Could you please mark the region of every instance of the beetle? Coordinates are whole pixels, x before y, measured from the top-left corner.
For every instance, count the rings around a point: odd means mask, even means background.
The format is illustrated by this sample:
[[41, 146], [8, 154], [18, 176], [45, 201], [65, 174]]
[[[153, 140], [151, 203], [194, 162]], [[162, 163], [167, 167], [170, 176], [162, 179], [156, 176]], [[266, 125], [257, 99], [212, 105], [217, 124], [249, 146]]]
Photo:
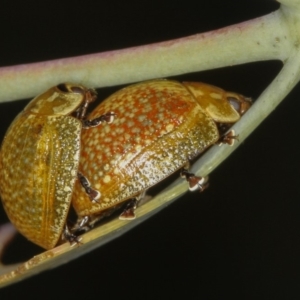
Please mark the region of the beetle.
[[[0, 152], [0, 193], [4, 207], [11, 221], [22, 234], [35, 243], [47, 249], [53, 248], [63, 237], [71, 242], [78, 242], [76, 230], [94, 225], [93, 223], [127, 200], [132, 199], [121, 216], [124, 219], [133, 219], [137, 199], [142, 198], [144, 191], [187, 164], [187, 162], [213, 144], [222, 141], [230, 144], [235, 136], [231, 132], [221, 139], [220, 128], [236, 122], [250, 105], [249, 99], [234, 93], [230, 93], [216, 87], [200, 83], [180, 83], [167, 80], [154, 80], [130, 86], [115, 93], [97, 107], [87, 119], [85, 117], [88, 105], [96, 99], [96, 92], [83, 86], [69, 83], [59, 85], [34, 98], [16, 118], [7, 131]], [[204, 190], [207, 181], [183, 170], [182, 174], [188, 181], [192, 190], [195, 186]], [[71, 230], [65, 225], [71, 202], [79, 217], [78, 225]]]
[[[81, 141], [80, 137], [83, 125], [82, 119], [84, 118], [88, 104], [96, 99], [96, 92], [81, 85], [66, 83], [54, 87], [33, 99], [15, 119], [7, 131], [3, 141], [0, 153], [0, 192], [4, 208], [10, 220], [23, 235], [33, 242], [47, 249], [53, 248], [58, 242], [65, 227], [66, 220], [71, 202], [74, 184], [77, 178], [77, 173], [80, 155]], [[65, 237], [70, 239], [74, 238], [66, 228]], [[95, 123], [105, 120], [105, 116], [97, 119]]]
[[89, 117], [90, 120], [110, 111], [115, 114], [114, 122], [85, 130], [82, 134], [82, 149], [79, 167], [79, 179], [75, 184], [72, 203], [79, 217], [78, 228], [92, 227], [95, 222], [108, 212], [127, 200], [132, 199], [120, 216], [121, 219], [132, 219], [136, 217], [134, 212], [138, 200], [142, 198], [146, 190], [178, 170], [183, 168], [182, 175], [188, 180], [191, 190], [197, 187], [203, 190], [206, 186], [206, 179], [197, 177], [190, 173], [184, 168], [188, 162], [213, 144], [220, 142], [231, 144], [236, 137], [232, 131], [222, 137], [222, 131], [227, 130], [231, 124], [237, 122], [250, 106], [251, 100], [238, 94], [225, 91], [217, 87], [202, 83], [185, 82], [181, 83], [174, 81], [161, 79], [144, 82], [132, 85], [116, 92], [95, 108]]

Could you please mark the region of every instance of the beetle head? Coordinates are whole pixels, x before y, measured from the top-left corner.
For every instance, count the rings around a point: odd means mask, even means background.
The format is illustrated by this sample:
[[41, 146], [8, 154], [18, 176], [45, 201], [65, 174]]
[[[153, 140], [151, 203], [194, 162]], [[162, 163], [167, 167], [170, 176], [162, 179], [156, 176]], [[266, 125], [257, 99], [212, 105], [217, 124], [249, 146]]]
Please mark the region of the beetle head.
[[59, 116], [68, 115], [74, 112], [80, 107], [85, 107], [80, 111], [85, 111], [88, 104], [96, 99], [96, 90], [90, 89], [78, 84], [68, 83], [63, 83], [51, 88], [44, 93], [40, 95], [35, 98], [25, 107], [25, 111], [33, 114], [42, 115], [54, 115]]
[[226, 96], [227, 98], [227, 100], [230, 104], [239, 114], [241, 116], [249, 109], [252, 103], [252, 102], [251, 98], [245, 97], [241, 95], [235, 93], [227, 92]]

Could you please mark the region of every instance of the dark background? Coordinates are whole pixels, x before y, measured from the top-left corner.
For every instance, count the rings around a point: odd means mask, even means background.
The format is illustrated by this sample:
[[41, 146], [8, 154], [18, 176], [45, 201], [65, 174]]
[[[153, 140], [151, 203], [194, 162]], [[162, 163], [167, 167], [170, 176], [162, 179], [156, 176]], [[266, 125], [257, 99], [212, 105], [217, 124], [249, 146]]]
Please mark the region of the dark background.
[[[186, 299], [272, 299], [300, 299], [299, 255], [300, 205], [298, 183], [300, 175], [297, 143], [300, 90], [298, 86], [273, 113], [241, 146], [238, 150], [211, 175], [210, 188], [201, 194], [189, 193], [129, 233], [97, 250], [68, 264], [0, 290], [1, 300], [29, 297], [33, 299], [56, 299], [60, 296], [76, 299], [136, 299], [152, 299], [180, 297]], [[163, 1], [60, 1], [15, 1], [1, 0], [0, 34], [1, 38], [0, 66], [4, 66], [52, 59], [123, 48], [172, 39], [215, 29], [257, 17], [272, 12], [279, 6], [277, 2], [270, 0], [245, 1], [235, 0], [184, 1], [177, 4]], [[273, 61], [256, 63], [187, 75], [179, 78], [206, 82], [256, 98], [277, 74], [281, 67], [281, 63]], [[18, 235], [3, 259], [9, 263], [17, 255], [19, 260], [27, 259], [41, 250]], [[22, 108], [26, 102], [19, 101], [0, 106], [1, 138], [12, 119]], [[103, 98], [115, 89], [99, 90], [99, 97]], [[1, 223], [7, 220], [1, 207], [0, 214]]]

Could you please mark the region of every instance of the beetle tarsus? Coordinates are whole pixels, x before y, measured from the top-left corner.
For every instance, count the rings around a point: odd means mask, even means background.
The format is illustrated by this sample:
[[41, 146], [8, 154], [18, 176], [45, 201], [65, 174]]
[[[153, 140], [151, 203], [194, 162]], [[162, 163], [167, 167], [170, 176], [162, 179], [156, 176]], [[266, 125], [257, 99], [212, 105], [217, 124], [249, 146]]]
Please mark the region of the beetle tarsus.
[[124, 210], [119, 217], [120, 220], [132, 220], [136, 218], [135, 209], [136, 211], [137, 204], [139, 199], [135, 198], [133, 199], [132, 199], [127, 203], [125, 208]]
[[103, 122], [106, 122], [107, 124], [111, 124], [114, 120], [116, 114], [113, 112], [109, 112], [107, 113], [102, 115], [94, 119], [90, 120], [83, 120], [83, 126], [84, 128], [88, 128], [95, 127], [99, 125]]
[[74, 233], [82, 232], [86, 232], [90, 230], [93, 226], [93, 224], [91, 227], [91, 218], [89, 216], [85, 216], [83, 217], [78, 219], [76, 223], [72, 228], [71, 231]]
[[223, 144], [228, 144], [226, 145], [232, 146], [234, 145], [234, 141], [237, 140], [238, 142], [238, 135], [235, 135], [235, 131], [233, 129], [231, 130], [222, 136], [220, 138], [218, 142], [217, 142], [219, 145], [220, 146]]
[[189, 185], [189, 190], [192, 191], [198, 190], [201, 192], [202, 192], [207, 188], [209, 184], [208, 180], [208, 176], [204, 177], [196, 176], [192, 173], [190, 173], [186, 170], [185, 169], [181, 172], [181, 176], [185, 178], [187, 181]]
[[101, 203], [97, 200], [99, 200], [101, 195], [100, 192], [96, 191], [98, 190], [93, 189], [90, 187], [89, 186], [86, 190], [86, 192], [88, 195], [90, 199], [93, 203]]
[[128, 201], [126, 205], [124, 210], [119, 217], [120, 220], [132, 220], [136, 218], [136, 216], [135, 211], [137, 207], [142, 201], [142, 200], [146, 198], [146, 190], [143, 190], [140, 194]]
[[77, 175], [80, 182], [82, 186], [85, 190], [86, 194], [89, 196], [90, 200], [94, 203], [99, 203], [98, 199], [99, 200], [101, 196], [101, 193], [98, 191], [92, 188], [89, 181], [88, 180], [82, 173], [78, 172]]
[[74, 234], [70, 231], [67, 225], [65, 225], [65, 228], [63, 234], [63, 238], [70, 243], [71, 246], [73, 247], [73, 246], [81, 244], [81, 242], [80, 242], [82, 238], [81, 238]]

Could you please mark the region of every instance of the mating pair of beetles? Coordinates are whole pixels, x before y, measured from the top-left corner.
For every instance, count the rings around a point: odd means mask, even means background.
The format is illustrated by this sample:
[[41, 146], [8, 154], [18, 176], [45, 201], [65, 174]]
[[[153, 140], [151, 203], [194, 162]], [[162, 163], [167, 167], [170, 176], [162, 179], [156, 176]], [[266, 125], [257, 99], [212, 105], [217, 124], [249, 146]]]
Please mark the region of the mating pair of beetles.
[[[5, 136], [0, 153], [0, 193], [4, 207], [11, 221], [22, 234], [33, 242], [47, 249], [51, 249], [63, 239], [77, 241], [76, 230], [92, 226], [94, 222], [127, 201], [120, 218], [132, 220], [137, 202], [144, 195], [146, 190], [176, 171], [182, 169], [181, 175], [186, 178], [191, 189], [204, 189], [207, 184], [205, 178], [196, 177], [185, 168], [190, 160], [215, 143], [224, 143], [231, 144], [236, 137], [232, 131], [225, 133], [232, 124], [238, 121], [250, 106], [250, 99], [206, 84], [187, 82], [181, 83], [168, 80], [152, 80], [127, 87], [115, 93], [104, 101], [86, 118], [88, 104], [96, 99], [96, 91], [77, 84], [59, 84], [33, 99], [17, 117], [10, 126]], [[66, 223], [71, 204], [78, 215], [78, 224], [68, 230]]]

